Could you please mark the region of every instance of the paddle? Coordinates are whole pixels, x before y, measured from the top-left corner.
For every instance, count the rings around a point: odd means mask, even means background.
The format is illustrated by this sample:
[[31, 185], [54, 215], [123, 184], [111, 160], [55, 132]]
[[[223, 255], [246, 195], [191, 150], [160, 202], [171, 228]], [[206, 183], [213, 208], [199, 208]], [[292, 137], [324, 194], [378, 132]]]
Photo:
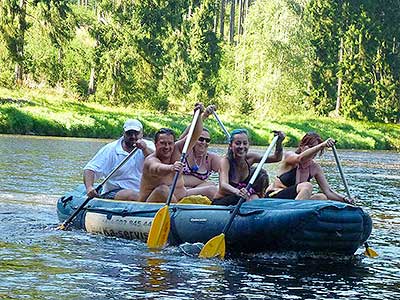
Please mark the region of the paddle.
[[[152, 222], [147, 241], [148, 248], [153, 249], [159, 249], [164, 246], [167, 241], [170, 229], [170, 224], [169, 205], [172, 199], [173, 195], [179, 175], [179, 172], [177, 171], [174, 177], [173, 182], [170, 188], [168, 197], [166, 201], [166, 205], [162, 208], [158, 210]], [[200, 113], [198, 108], [195, 112], [188, 134], [187, 134], [180, 161], [184, 162], [186, 155], [187, 150], [189, 146], [196, 123]]]
[[[342, 168], [340, 163], [335, 145], [334, 146], [333, 144], [332, 149], [337, 166], [338, 169], [342, 180], [345, 187], [346, 192], [348, 197], [351, 198], [351, 196]], [[366, 249], [364, 253], [369, 257], [373, 258], [378, 256], [378, 253], [371, 248], [369, 246], [367, 242], [364, 243], [365, 249]]]
[[[104, 180], [96, 187], [96, 191], [99, 192], [103, 186], [109, 179], [109, 178], [113, 176], [115, 172], [123, 166], [133, 155], [133, 154], [139, 149], [135, 147], [122, 161], [118, 164]], [[95, 197], [87, 197], [85, 201], [76, 209], [72, 215], [68, 218], [60, 225], [55, 229], [59, 230], [66, 230], [69, 225], [76, 216], [84, 207], [90, 200], [94, 198]]]
[[[201, 251], [199, 255], [200, 258], [207, 258], [218, 257], [223, 259], [225, 255], [225, 235], [230, 228], [232, 224], [234, 219], [238, 213], [241, 206], [245, 199], [241, 197], [234, 210], [228, 222], [225, 226], [221, 234], [210, 239], [204, 246]], [[259, 173], [273, 148], [277, 141], [279, 137], [276, 135], [267, 149], [258, 165], [246, 187], [247, 190], [249, 190], [256, 179]]]
[[228, 141], [229, 141], [230, 137], [230, 134], [229, 133], [222, 122], [219, 117], [215, 111], [213, 111], [213, 114], [215, 118], [224, 132], [226, 136]]

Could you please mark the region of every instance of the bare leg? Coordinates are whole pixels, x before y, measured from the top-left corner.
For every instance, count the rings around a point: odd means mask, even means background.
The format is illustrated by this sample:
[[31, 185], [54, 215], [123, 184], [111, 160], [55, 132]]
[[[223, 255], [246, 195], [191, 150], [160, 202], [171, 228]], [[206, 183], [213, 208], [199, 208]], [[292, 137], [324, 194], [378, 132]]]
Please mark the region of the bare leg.
[[214, 197], [218, 190], [217, 186], [213, 184], [209, 184], [207, 183], [205, 184], [201, 184], [195, 187], [191, 188], [186, 187], [187, 191], [187, 196], [196, 195], [202, 195], [208, 197], [211, 201], [215, 198]]
[[308, 182], [304, 182], [297, 185], [297, 195], [295, 199], [298, 200], [304, 200], [311, 199], [312, 191], [312, 184]]
[[[170, 187], [166, 185], [160, 185], [153, 190], [148, 197], [147, 196], [146, 202], [157, 202], [159, 203], [166, 202], [169, 193]], [[173, 197], [172, 201], [176, 201], [175, 197]]]
[[125, 189], [118, 192], [117, 193], [114, 198], [114, 199], [119, 200], [125, 200], [134, 201], [138, 201], [139, 197], [139, 193], [133, 190], [129, 189]]
[[261, 198], [257, 195], [259, 194], [252, 194], [250, 197], [249, 201], [256, 199], [257, 199]]
[[327, 200], [327, 198], [325, 194], [321, 193], [318, 193], [311, 196], [312, 201], [313, 200]]

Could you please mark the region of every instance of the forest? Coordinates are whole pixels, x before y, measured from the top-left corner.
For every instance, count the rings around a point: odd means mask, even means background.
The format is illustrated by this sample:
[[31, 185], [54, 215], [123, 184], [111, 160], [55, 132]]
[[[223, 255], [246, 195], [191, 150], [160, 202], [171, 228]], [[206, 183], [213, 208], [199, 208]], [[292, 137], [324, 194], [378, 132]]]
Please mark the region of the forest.
[[139, 108], [164, 112], [186, 110], [198, 101], [217, 104], [220, 111], [250, 116], [259, 120], [268, 117], [305, 114], [393, 124], [400, 123], [400, 0], [267, 0], [70, 0], [0, 0], [0, 86], [11, 89], [22, 87], [39, 89], [44, 87], [62, 89], [77, 101], [119, 106], [128, 105]]

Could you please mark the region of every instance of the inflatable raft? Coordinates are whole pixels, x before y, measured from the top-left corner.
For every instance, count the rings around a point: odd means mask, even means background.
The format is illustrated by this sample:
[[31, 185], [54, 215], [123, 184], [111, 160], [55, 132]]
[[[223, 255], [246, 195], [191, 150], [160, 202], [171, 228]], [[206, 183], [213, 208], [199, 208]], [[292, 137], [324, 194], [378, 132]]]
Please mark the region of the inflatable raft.
[[[372, 229], [372, 222], [370, 216], [361, 208], [339, 202], [307, 200], [302, 201], [269, 199], [260, 199], [244, 203], [241, 208], [226, 236], [226, 246], [228, 251], [233, 252], [294, 251], [309, 251], [317, 253], [352, 255], [368, 238]], [[165, 204], [159, 204], [112, 200], [94, 198], [87, 205], [76, 217], [70, 226], [90, 232], [130, 239], [146, 241], [154, 215]], [[170, 245], [177, 245], [187, 242], [191, 243], [200, 242], [205, 243], [211, 238], [221, 233], [230, 216], [233, 211], [234, 207], [204, 205], [194, 204], [172, 204], [170, 208], [171, 228], [168, 240]], [[84, 186], [82, 185], [59, 199], [57, 203], [57, 212], [61, 222], [67, 219], [86, 198]]]

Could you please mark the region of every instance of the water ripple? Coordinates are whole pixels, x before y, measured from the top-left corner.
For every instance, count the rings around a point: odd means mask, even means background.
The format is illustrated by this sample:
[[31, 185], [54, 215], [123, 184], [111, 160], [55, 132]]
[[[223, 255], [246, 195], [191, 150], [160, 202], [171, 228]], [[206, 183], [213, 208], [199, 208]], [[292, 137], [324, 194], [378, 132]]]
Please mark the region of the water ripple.
[[[203, 260], [183, 255], [178, 247], [169, 247], [158, 252], [148, 251], [145, 243], [91, 234], [79, 230], [65, 231], [54, 230], [58, 222], [55, 207], [57, 198], [81, 181], [81, 169], [86, 162], [107, 140], [63, 139], [1, 136], [0, 141], [0, 262], [0, 299], [321, 299], [400, 299], [399, 285], [400, 271], [399, 255], [400, 205], [399, 154], [394, 152], [343, 151], [339, 153], [351, 192], [373, 219], [374, 229], [369, 243], [380, 255], [375, 259], [366, 258], [361, 247], [355, 256], [319, 256], [309, 253], [281, 252], [240, 255], [222, 261], [217, 259]], [[320, 160], [329, 181], [334, 189], [345, 192], [331, 153], [327, 152]], [[267, 165], [271, 178], [276, 174], [277, 165]], [[213, 149], [219, 153], [225, 152], [225, 147]], [[10, 151], [15, 154], [12, 161], [8, 158]]]

